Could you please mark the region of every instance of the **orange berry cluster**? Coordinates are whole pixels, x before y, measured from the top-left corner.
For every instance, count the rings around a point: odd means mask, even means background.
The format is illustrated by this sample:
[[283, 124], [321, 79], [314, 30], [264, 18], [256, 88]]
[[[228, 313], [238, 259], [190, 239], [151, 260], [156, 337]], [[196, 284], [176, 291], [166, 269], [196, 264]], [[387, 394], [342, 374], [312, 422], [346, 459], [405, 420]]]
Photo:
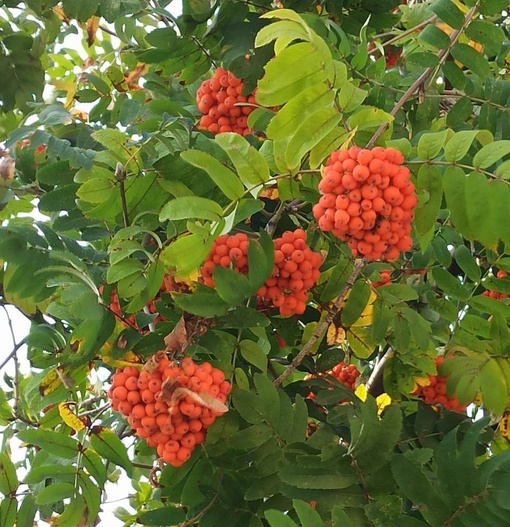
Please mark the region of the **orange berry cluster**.
[[244, 275], [248, 274], [248, 259], [247, 255], [249, 242], [248, 237], [245, 233], [238, 233], [234, 235], [226, 234], [219, 237], [214, 241], [210, 252], [201, 269], [201, 276], [204, 284], [210, 287], [214, 287], [214, 281], [212, 276], [215, 266], [220, 266], [226, 268], [231, 268], [237, 272]]
[[117, 369], [112, 378], [112, 385], [108, 393], [113, 409], [125, 416], [138, 437], [145, 439], [148, 445], [157, 448], [158, 455], [166, 462], [177, 468], [189, 459], [195, 446], [204, 441], [207, 428], [226, 410], [217, 407], [222, 406], [231, 390], [231, 384], [226, 380], [222, 371], [215, 368], [208, 362], [197, 364], [190, 358], [184, 358], [180, 363], [169, 361], [166, 357], [157, 359], [152, 368], [139, 370], [132, 366]]
[[375, 289], [376, 288], [386, 285], [391, 284], [391, 270], [383, 270], [378, 272], [381, 277], [381, 278], [378, 282], [373, 282], [372, 285]]
[[313, 251], [306, 243], [307, 234], [301, 228], [294, 231], [285, 231], [281, 237], [274, 240], [275, 252], [275, 265], [271, 275], [257, 293], [257, 297], [262, 305], [270, 301], [273, 306], [278, 307], [282, 316], [289, 316], [293, 314], [301, 314], [305, 312], [309, 291], [317, 282], [320, 276], [319, 269], [322, 263], [322, 257], [320, 253]]
[[[331, 369], [324, 372], [321, 372], [316, 375], [308, 375], [304, 378], [307, 380], [317, 376], [322, 377], [332, 376], [348, 388], [353, 391], [355, 390], [356, 386], [355, 386], [357, 378], [360, 376], [360, 372], [354, 364], [347, 365], [342, 361]], [[316, 397], [315, 393], [310, 393], [308, 397], [310, 399], [315, 399]]]
[[[287, 316], [304, 313], [309, 291], [317, 282], [320, 275], [319, 268], [322, 263], [322, 257], [319, 253], [312, 251], [306, 243], [306, 232], [300, 228], [296, 230], [283, 232], [282, 237], [273, 240], [275, 249], [275, 263], [272, 274], [256, 294], [260, 307], [274, 306], [278, 308], [282, 316]], [[212, 277], [215, 266], [230, 268], [241, 274], [248, 274], [248, 261], [247, 254], [249, 241], [246, 233], [238, 233], [234, 235], [225, 234], [217, 238], [213, 244], [211, 251], [201, 269], [201, 275], [203, 283], [214, 288], [214, 281]]]
[[[420, 386], [411, 394], [419, 396], [426, 404], [432, 405], [437, 404], [442, 406], [447, 410], [455, 411], [460, 413], [465, 411], [468, 405], [461, 405], [457, 399], [456, 395], [448, 396], [447, 391], [447, 377], [438, 375], [428, 375], [429, 384], [425, 386]], [[436, 368], [445, 360], [441, 357], [437, 357], [435, 360]]]
[[[498, 299], [498, 300], [510, 298], [510, 294], [503, 293], [496, 291], [491, 290], [487, 290], [482, 293], [482, 296], [487, 296], [491, 298]], [[499, 270], [496, 274], [497, 278], [505, 278], [509, 276], [508, 272], [503, 270]]]
[[256, 101], [253, 93], [247, 96], [242, 95], [244, 87], [244, 82], [231, 73], [222, 68], [217, 68], [212, 78], [204, 81], [196, 92], [196, 100], [200, 111], [203, 115], [199, 123], [199, 128], [206, 129], [215, 134], [226, 132], [233, 132], [243, 135], [251, 133], [247, 123], [248, 115], [256, 108], [252, 106], [235, 105], [239, 103], [245, 103], [254, 104]]
[[370, 150], [354, 146], [346, 150], [334, 151], [329, 158], [324, 169], [319, 189], [323, 195], [313, 209], [313, 213], [321, 230], [332, 233], [347, 243], [355, 257], [362, 256], [371, 261], [380, 260], [392, 261], [398, 258], [401, 251], [406, 251], [412, 248], [411, 229], [411, 222], [414, 218], [414, 209], [417, 204], [417, 198], [414, 192], [415, 188], [410, 179], [409, 168], [400, 165], [405, 161], [402, 153], [392, 148], [376, 147]]

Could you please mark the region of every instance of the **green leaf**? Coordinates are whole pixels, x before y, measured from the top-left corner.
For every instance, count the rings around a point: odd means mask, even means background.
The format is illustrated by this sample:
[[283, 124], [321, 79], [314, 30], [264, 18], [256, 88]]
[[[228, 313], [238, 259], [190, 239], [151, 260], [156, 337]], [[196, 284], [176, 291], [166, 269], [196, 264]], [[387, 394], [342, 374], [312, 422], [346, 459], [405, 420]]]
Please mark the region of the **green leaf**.
[[17, 476], [15, 467], [7, 453], [0, 452], [0, 492], [6, 496], [15, 492], [18, 487], [19, 483]]
[[268, 440], [269, 438], [273, 436], [273, 432], [271, 428], [263, 422], [243, 429], [231, 435], [226, 441], [228, 447], [245, 451], [249, 451], [258, 447]]
[[332, 513], [333, 527], [354, 527], [349, 517], [345, 511], [336, 504], [333, 508]]
[[361, 279], [356, 281], [350, 292], [349, 296], [343, 309], [341, 314], [342, 326], [348, 327], [355, 323], [358, 320], [368, 303], [371, 291], [370, 286], [366, 280]]
[[437, 132], [425, 133], [421, 135], [418, 144], [417, 151], [419, 156], [423, 159], [429, 160], [434, 159], [438, 155], [445, 144], [448, 134], [448, 130], [442, 130], [444, 131]]
[[506, 37], [500, 26], [487, 20], [472, 20], [466, 30], [466, 36], [470, 39], [483, 45], [485, 51], [488, 55], [499, 54]]
[[220, 298], [216, 291], [210, 288], [204, 288], [193, 294], [173, 293], [173, 299], [177, 306], [188, 313], [204, 317], [224, 316], [229, 306], [224, 300]]
[[480, 77], [481, 80], [491, 76], [491, 69], [488, 61], [478, 52], [470, 46], [468, 44], [458, 43], [450, 51], [453, 57], [467, 68]]
[[507, 382], [495, 358], [489, 358], [481, 368], [479, 374], [479, 380], [481, 388], [484, 406], [495, 414], [500, 414], [505, 410], [507, 395]]
[[77, 495], [71, 499], [70, 503], [66, 505], [64, 510], [62, 514], [56, 518], [53, 525], [56, 527], [75, 527], [84, 517], [86, 505], [85, 500], [82, 495]]
[[316, 46], [308, 42], [300, 42], [284, 49], [264, 67], [266, 73], [258, 83], [257, 99], [260, 104], [271, 107], [282, 105], [305, 90], [318, 85], [326, 80], [330, 72], [326, 64], [330, 63], [331, 57], [327, 54], [318, 50]]
[[106, 279], [108, 284], [112, 284], [117, 282], [127, 277], [134, 275], [139, 275], [143, 271], [144, 267], [142, 263], [139, 260], [132, 258], [128, 259], [124, 259], [112, 266], [108, 269]]
[[365, 359], [369, 357], [373, 354], [376, 344], [371, 333], [367, 328], [353, 326], [348, 329], [347, 334], [347, 341], [355, 356], [360, 359]]
[[27, 429], [19, 432], [18, 435], [19, 440], [29, 444], [35, 445], [48, 452], [60, 458], [71, 459], [75, 459], [79, 450], [79, 444], [73, 439], [65, 435], [50, 430], [36, 429]]
[[465, 301], [469, 298], [469, 294], [467, 290], [458, 279], [442, 268], [437, 267], [432, 269], [432, 277], [439, 288], [448, 295], [453, 298]]
[[89, 474], [95, 479], [100, 486], [104, 486], [106, 482], [107, 478], [107, 472], [103, 461], [100, 457], [95, 451], [90, 448], [84, 448], [82, 451], [82, 458], [84, 467], [88, 470]]
[[4, 498], [0, 503], [0, 524], [3, 527], [14, 527], [17, 517], [17, 507], [18, 503], [16, 497], [12, 497], [8, 498]]
[[319, 84], [304, 91], [292, 99], [281, 109], [271, 121], [266, 130], [266, 133], [269, 138], [277, 140], [285, 138], [294, 134], [297, 129], [310, 117], [318, 110], [331, 105], [335, 94], [324, 84]]
[[353, 268], [352, 262], [346, 258], [341, 258], [334, 266], [329, 279], [326, 284], [320, 298], [324, 303], [332, 300], [338, 296], [345, 286], [352, 272]]
[[460, 245], [455, 251], [455, 259], [458, 264], [462, 270], [466, 275], [469, 278], [474, 282], [478, 282], [481, 277], [481, 272], [480, 268], [475, 259], [469, 250], [465, 245]]
[[265, 408], [262, 399], [254, 393], [246, 390], [238, 389], [233, 393], [232, 400], [234, 406], [244, 420], [251, 424], [259, 424], [264, 422], [265, 418]]
[[363, 107], [348, 119], [350, 128], [357, 128], [357, 130], [368, 130], [375, 129], [384, 124], [389, 124], [393, 122], [394, 118], [393, 116], [381, 109], [377, 108], [371, 108]]
[[231, 170], [210, 154], [196, 150], [187, 150], [180, 153], [183, 160], [205, 171], [227, 198], [234, 200], [240, 198], [244, 195], [244, 187], [238, 176]]
[[280, 397], [277, 389], [272, 382], [266, 375], [260, 374], [255, 374], [254, 377], [255, 386], [259, 396], [263, 404], [264, 414], [269, 422], [273, 424], [278, 424], [278, 420], [280, 415]]
[[82, 494], [87, 504], [88, 515], [89, 521], [94, 521], [97, 516], [99, 512], [101, 501], [101, 489], [96, 486], [91, 480], [84, 472], [85, 471], [80, 471], [78, 475], [78, 482], [82, 490]]
[[466, 177], [462, 169], [455, 167], [448, 167], [443, 176], [443, 186], [446, 202], [451, 214], [452, 222], [467, 239], [474, 240], [475, 236], [468, 220], [468, 214], [466, 208]]
[[325, 473], [327, 469], [324, 467], [319, 468], [305, 467], [298, 465], [289, 465], [282, 467], [280, 474], [281, 480], [288, 484], [301, 489], [344, 489], [349, 487], [356, 482], [356, 477], [352, 469], [346, 460], [339, 469], [331, 467], [330, 473]]
[[488, 168], [498, 161], [502, 160], [504, 156], [510, 155], [510, 140], [501, 140], [499, 141], [495, 141], [486, 145], [480, 150], [476, 154], [473, 159], [473, 165], [477, 168], [486, 169]]
[[61, 479], [67, 481], [74, 477], [77, 471], [77, 468], [71, 465], [42, 465], [33, 467], [24, 478], [24, 483], [31, 485], [43, 482], [47, 479]]
[[248, 264], [249, 270], [248, 279], [253, 293], [257, 291], [262, 286], [273, 271], [274, 263], [274, 246], [273, 242], [266, 231], [261, 231], [259, 240], [250, 239], [248, 249]]
[[195, 270], [204, 261], [208, 254], [212, 243], [212, 239], [205, 239], [201, 234], [191, 234], [182, 236], [162, 251], [160, 257], [163, 263], [167, 268], [175, 270], [176, 276], [184, 276]]
[[402, 494], [410, 500], [416, 506], [420, 508], [420, 512], [424, 518], [430, 525], [439, 527], [443, 525], [451, 515], [449, 510], [420, 467], [416, 465], [405, 456], [401, 454], [395, 454], [391, 461], [391, 468], [393, 474]]
[[327, 107], [318, 110], [305, 121], [301, 125], [289, 141], [285, 150], [285, 162], [291, 172], [300, 165], [302, 159], [307, 153], [312, 148], [317, 144], [334, 129], [336, 128], [342, 117], [334, 107]]
[[436, 67], [439, 63], [438, 56], [431, 52], [414, 52], [407, 56], [406, 62], [415, 67], [420, 68], [432, 68]]
[[469, 150], [475, 138], [481, 135], [481, 132], [474, 130], [464, 130], [456, 133], [447, 141], [445, 148], [445, 159], [450, 162], [458, 162], [462, 160]]
[[186, 515], [182, 508], [165, 506], [160, 508], [147, 511], [142, 513], [136, 518], [136, 522], [143, 524], [141, 525], [156, 526], [173, 526], [181, 523], [185, 521]]
[[473, 113], [474, 107], [472, 101], [467, 97], [461, 97], [448, 112], [446, 120], [447, 125], [453, 127], [458, 127], [467, 122], [470, 117]]
[[246, 299], [253, 292], [247, 277], [231, 269], [216, 265], [213, 270], [213, 279], [215, 284], [215, 288], [221, 298], [229, 305], [234, 306], [238, 305]]
[[161, 222], [168, 220], [174, 221], [193, 218], [202, 219], [218, 222], [223, 215], [223, 209], [219, 204], [212, 200], [196, 196], [186, 196], [174, 199], [165, 204], [160, 213], [159, 218]]
[[462, 12], [452, 1], [448, 0], [437, 0], [431, 4], [430, 9], [440, 18], [450, 26], [455, 29], [461, 29], [464, 21], [464, 16]]
[[347, 139], [348, 135], [342, 128], [338, 127], [332, 130], [325, 136], [311, 149], [309, 163], [311, 168], [317, 168], [323, 161], [327, 157], [335, 150], [339, 148]]
[[368, 95], [367, 91], [357, 87], [352, 82], [346, 81], [348, 82], [343, 83], [338, 97], [338, 103], [340, 107], [344, 113], [350, 113], [355, 110], [361, 105]]
[[416, 192], [419, 197], [419, 204], [415, 211], [415, 222], [416, 228], [419, 234], [424, 235], [430, 231], [434, 227], [440, 208], [443, 194], [442, 181], [442, 176], [437, 167], [425, 164], [420, 167], [417, 178]]
[[302, 527], [323, 527], [324, 523], [321, 518], [317, 511], [312, 508], [309, 504], [303, 501], [294, 499], [293, 502], [294, 509], [295, 509], [299, 518]]
[[235, 133], [221, 133], [216, 136], [216, 141], [228, 155], [235, 167], [242, 181], [246, 188], [250, 189], [254, 186], [262, 184], [269, 180], [270, 175], [269, 168], [265, 159], [243, 136]]
[[17, 527], [33, 527], [35, 515], [37, 511], [37, 506], [33, 495], [29, 494], [24, 497], [19, 509], [17, 521]]
[[131, 477], [132, 471], [132, 465], [127, 453], [126, 447], [115, 433], [108, 429], [103, 427], [98, 427], [91, 430], [90, 441], [92, 446], [98, 454], [113, 463], [125, 469], [129, 477]]
[[241, 356], [250, 364], [255, 366], [264, 373], [268, 372], [267, 371], [267, 357], [260, 346], [256, 343], [250, 340], [245, 339], [240, 342], [239, 345]]
[[39, 491], [36, 497], [36, 503], [39, 505], [47, 505], [51, 504], [56, 503], [66, 498], [68, 498], [74, 495], [75, 491], [74, 485], [71, 483], [64, 483], [55, 483], [46, 487]]
[[450, 40], [447, 34], [443, 31], [433, 24], [429, 24], [420, 32], [419, 39], [434, 47], [438, 49], [446, 48], [449, 44]]
[[289, 516], [278, 510], [271, 509], [265, 511], [264, 514], [266, 518], [269, 523], [270, 527], [299, 527]]

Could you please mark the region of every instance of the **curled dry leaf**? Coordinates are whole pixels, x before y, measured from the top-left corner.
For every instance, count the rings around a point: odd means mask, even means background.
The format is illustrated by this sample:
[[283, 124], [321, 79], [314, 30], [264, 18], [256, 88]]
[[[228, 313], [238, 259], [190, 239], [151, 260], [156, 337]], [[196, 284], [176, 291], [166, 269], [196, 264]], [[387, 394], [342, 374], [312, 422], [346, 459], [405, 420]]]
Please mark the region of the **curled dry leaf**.
[[147, 362], [144, 365], [142, 369], [150, 373], [152, 373], [157, 370], [160, 362], [163, 358], [166, 358], [166, 352], [164, 351], [158, 351], [156, 354], [149, 358]]
[[191, 397], [194, 401], [200, 405], [215, 411], [223, 413], [228, 412], [228, 407], [209, 393], [205, 392], [196, 393], [187, 389], [189, 388], [176, 387], [174, 382], [173, 386], [168, 386], [168, 390], [165, 390], [165, 386], [161, 386], [161, 393], [160, 398], [168, 404], [172, 409], [182, 398], [187, 396]]
[[188, 342], [186, 323], [183, 316], [182, 316], [170, 334], [167, 335], [164, 340], [166, 347], [166, 352], [173, 351], [182, 352], [185, 347], [187, 346]]

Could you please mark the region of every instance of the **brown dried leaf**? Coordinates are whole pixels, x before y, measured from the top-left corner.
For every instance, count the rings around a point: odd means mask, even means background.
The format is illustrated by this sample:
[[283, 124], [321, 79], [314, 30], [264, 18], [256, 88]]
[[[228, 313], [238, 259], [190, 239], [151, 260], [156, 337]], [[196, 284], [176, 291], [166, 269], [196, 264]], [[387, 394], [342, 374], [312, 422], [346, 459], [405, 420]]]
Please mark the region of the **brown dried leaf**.
[[86, 25], [87, 39], [87, 43], [89, 47], [95, 42], [97, 30], [99, 26], [100, 18], [101, 17], [93, 16], [87, 20]]
[[180, 387], [174, 389], [171, 399], [170, 403], [175, 404], [184, 397], [189, 396], [196, 402], [202, 406], [220, 412], [224, 413], [228, 411], [228, 407], [218, 399], [206, 392], [196, 393], [186, 388]]
[[152, 373], [157, 370], [160, 361], [164, 358], [166, 358], [166, 352], [164, 351], [158, 351], [156, 354], [149, 358], [149, 359], [144, 365], [142, 369], [147, 372]]
[[65, 13], [63, 7], [59, 5], [52, 8], [53, 13], [57, 16], [58, 20], [59, 19], [68, 25], [70, 24], [71, 20]]
[[335, 346], [341, 345], [345, 341], [346, 335], [345, 330], [340, 326], [336, 326], [333, 322], [329, 327], [327, 333], [327, 344], [330, 346]]
[[170, 334], [165, 337], [164, 340], [166, 347], [165, 352], [173, 351], [182, 352], [188, 344], [188, 337], [187, 332], [186, 323], [183, 315]]
[[138, 63], [134, 69], [128, 73], [124, 74], [124, 77], [129, 89], [133, 90], [140, 89], [138, 83], [141, 77], [142, 77], [147, 73], [148, 69], [145, 63]]
[[0, 161], [0, 186], [5, 186], [9, 184], [14, 178], [15, 174], [15, 160], [10, 157], [3, 157]]

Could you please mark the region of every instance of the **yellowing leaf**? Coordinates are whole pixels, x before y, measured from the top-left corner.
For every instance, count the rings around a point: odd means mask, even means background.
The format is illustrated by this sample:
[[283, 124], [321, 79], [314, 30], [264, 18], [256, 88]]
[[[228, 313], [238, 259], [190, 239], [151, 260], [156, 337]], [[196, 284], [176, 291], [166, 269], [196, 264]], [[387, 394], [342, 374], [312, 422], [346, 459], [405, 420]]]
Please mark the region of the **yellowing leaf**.
[[72, 411], [70, 407], [70, 403], [66, 403], [62, 402], [58, 406], [59, 413], [64, 423], [77, 432], [83, 430], [86, 426], [84, 422]]
[[510, 441], [510, 412], [508, 409], [503, 415], [500, 421], [498, 429], [501, 436], [502, 436], [509, 441]]
[[[386, 407], [390, 405], [392, 401], [389, 395], [385, 393], [383, 393], [376, 398], [376, 403], [378, 411], [378, 415], [380, 415], [384, 409]], [[363, 401], [366, 401], [367, 397], [367, 390], [365, 384], [359, 384], [355, 391], [356, 396]]]
[[97, 30], [99, 27], [100, 18], [96, 16], [92, 16], [87, 20], [86, 25], [87, 39], [87, 43], [89, 47], [93, 44], [96, 38], [96, 34]]
[[67, 110], [73, 105], [74, 101], [74, 97], [76, 93], [76, 83], [72, 80], [64, 80], [54, 79], [50, 82], [55, 86], [55, 89], [59, 91], [66, 91], [66, 96], [64, 105]]
[[341, 345], [345, 341], [346, 335], [345, 330], [340, 326], [336, 326], [333, 322], [329, 327], [327, 333], [327, 344], [330, 346], [335, 346]]
[[56, 390], [61, 384], [61, 380], [56, 370], [51, 370], [42, 380], [39, 387], [39, 391], [42, 396], [46, 396]]

